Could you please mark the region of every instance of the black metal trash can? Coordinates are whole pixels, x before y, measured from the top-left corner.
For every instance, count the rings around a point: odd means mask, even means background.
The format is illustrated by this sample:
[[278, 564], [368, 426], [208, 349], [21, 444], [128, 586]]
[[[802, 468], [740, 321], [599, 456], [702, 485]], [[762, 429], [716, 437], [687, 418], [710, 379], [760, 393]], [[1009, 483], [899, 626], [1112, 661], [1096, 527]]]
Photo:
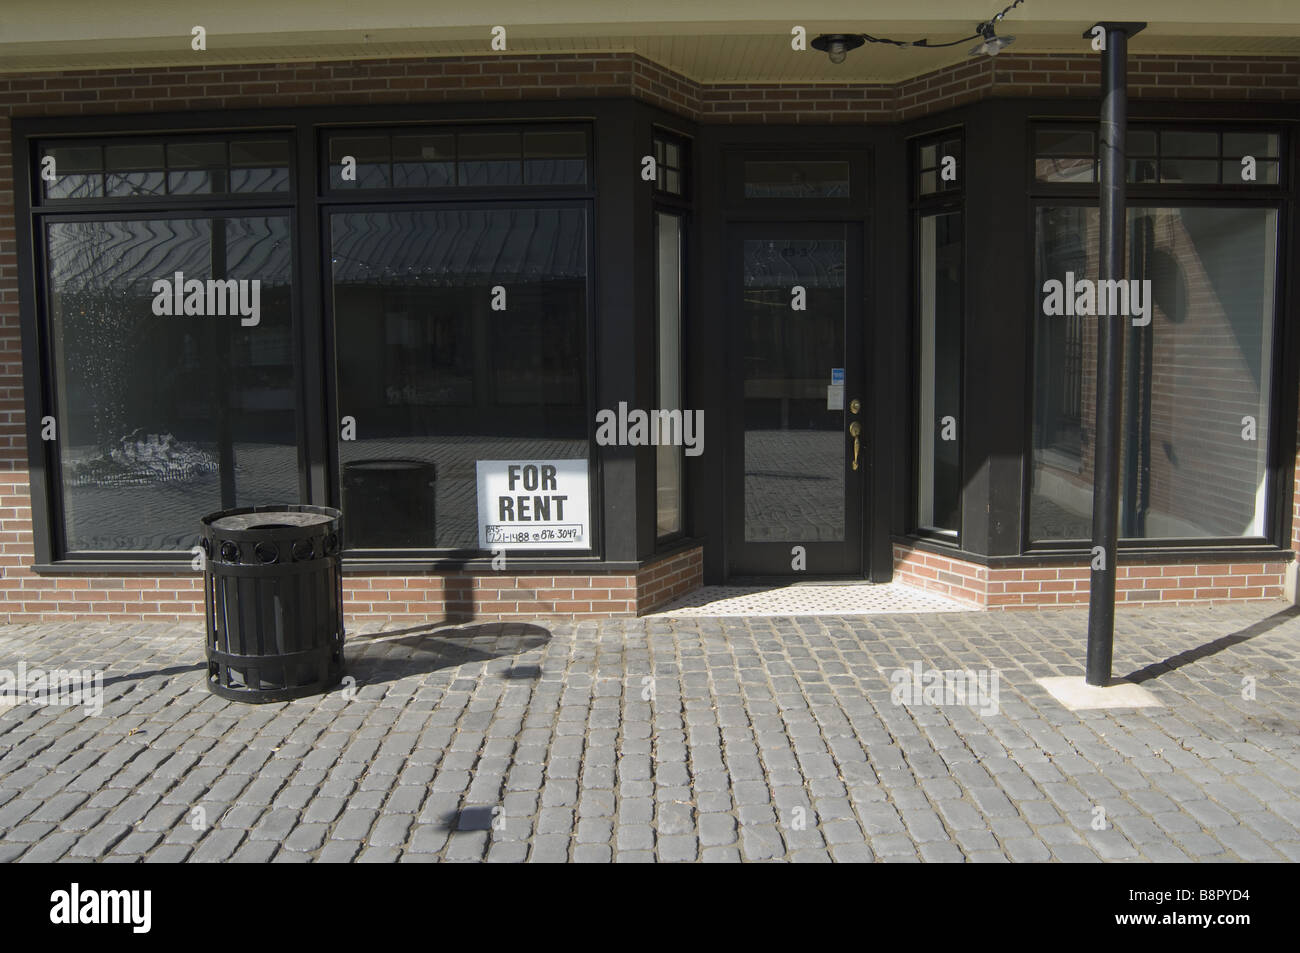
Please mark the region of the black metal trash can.
[[436, 468], [432, 462], [409, 459], [373, 459], [349, 462], [343, 465], [342, 486], [342, 507], [348, 521], [350, 545], [355, 548], [426, 548], [436, 536]]
[[230, 509], [203, 517], [201, 546], [205, 555], [205, 596], [207, 627], [208, 688], [224, 698], [255, 703], [284, 701], [325, 691], [339, 683], [344, 673], [344, 630], [341, 577], [342, 521], [339, 510], [323, 507], [291, 504]]

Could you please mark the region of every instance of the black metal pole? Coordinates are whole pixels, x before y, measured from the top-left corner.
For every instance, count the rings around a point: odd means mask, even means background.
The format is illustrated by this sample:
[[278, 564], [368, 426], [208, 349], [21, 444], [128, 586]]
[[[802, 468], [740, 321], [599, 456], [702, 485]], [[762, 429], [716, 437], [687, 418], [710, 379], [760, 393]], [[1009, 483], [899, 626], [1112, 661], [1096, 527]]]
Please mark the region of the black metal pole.
[[[1086, 671], [1086, 684], [1105, 687], [1111, 681], [1119, 510], [1119, 449], [1122, 399], [1121, 388], [1125, 315], [1098, 314], [1097, 401], [1093, 467], [1094, 477], [1090, 590]], [[1100, 231], [1099, 276], [1102, 281], [1123, 279], [1126, 224], [1126, 174], [1125, 139], [1127, 120], [1127, 39], [1146, 24], [1101, 22], [1106, 44], [1102, 52], [1102, 100], [1100, 134]]]

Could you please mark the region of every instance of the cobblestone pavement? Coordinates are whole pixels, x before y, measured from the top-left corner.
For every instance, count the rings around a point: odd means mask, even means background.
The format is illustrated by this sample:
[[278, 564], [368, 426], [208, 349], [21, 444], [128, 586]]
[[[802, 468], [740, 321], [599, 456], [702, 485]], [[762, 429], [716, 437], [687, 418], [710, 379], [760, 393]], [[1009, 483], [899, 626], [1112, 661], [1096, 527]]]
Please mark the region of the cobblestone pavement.
[[[1115, 672], [1141, 681], [1167, 708], [1069, 713], [1036, 684], [1036, 676], [1081, 674], [1085, 614], [1079, 611], [741, 619], [663, 618], [572, 624], [484, 624], [422, 632], [361, 625], [349, 634], [348, 659], [360, 690], [263, 707], [227, 702], [204, 690], [200, 626], [55, 624], [0, 627], [0, 669], [105, 666], [104, 707], [100, 715], [24, 702], [0, 713], [0, 859], [150, 861], [611, 861], [893, 861], [1300, 860], [1300, 614], [1278, 603], [1210, 609], [1120, 609]], [[938, 669], [996, 669], [998, 712], [962, 705], [892, 704], [890, 673], [914, 662]]]

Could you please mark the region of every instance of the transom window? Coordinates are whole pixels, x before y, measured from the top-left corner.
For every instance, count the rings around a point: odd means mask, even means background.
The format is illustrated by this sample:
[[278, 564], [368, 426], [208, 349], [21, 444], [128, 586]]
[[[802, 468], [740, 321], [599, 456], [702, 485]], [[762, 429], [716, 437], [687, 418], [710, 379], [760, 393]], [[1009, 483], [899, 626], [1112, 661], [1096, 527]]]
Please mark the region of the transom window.
[[683, 196], [686, 192], [686, 163], [687, 147], [684, 140], [663, 132], [657, 132], [654, 137], [653, 145], [656, 168], [656, 190], [675, 196]]
[[[1132, 184], [1193, 185], [1277, 185], [1281, 180], [1281, 136], [1277, 131], [1242, 128], [1171, 128], [1136, 125], [1127, 134], [1126, 149], [1128, 164], [1127, 181]], [[1099, 148], [1096, 128], [1075, 125], [1038, 127], [1034, 135], [1034, 176], [1038, 182], [1089, 184], [1099, 181]]]
[[923, 197], [960, 190], [961, 186], [960, 170], [962, 151], [962, 141], [959, 134], [946, 134], [919, 143], [915, 150], [916, 164], [915, 188], [917, 197]]
[[446, 127], [381, 131], [342, 131], [329, 134], [327, 152], [329, 166], [325, 180], [330, 191], [425, 189], [527, 186], [581, 186], [590, 182], [588, 134], [582, 129], [549, 126], [530, 129], [494, 126], [452, 129]]
[[201, 196], [249, 193], [288, 193], [290, 186], [290, 149], [285, 136], [204, 136], [87, 141], [62, 141], [41, 144], [37, 171], [38, 199], [42, 204], [91, 199], [146, 199], [170, 196]]

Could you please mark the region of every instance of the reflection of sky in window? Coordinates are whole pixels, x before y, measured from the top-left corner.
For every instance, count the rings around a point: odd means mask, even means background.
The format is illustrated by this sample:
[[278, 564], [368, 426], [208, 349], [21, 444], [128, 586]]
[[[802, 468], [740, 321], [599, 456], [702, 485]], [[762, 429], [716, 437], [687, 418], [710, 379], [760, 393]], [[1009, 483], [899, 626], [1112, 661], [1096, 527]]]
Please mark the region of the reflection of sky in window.
[[558, 280], [583, 277], [587, 274], [585, 212], [571, 209], [518, 209], [506, 211], [396, 211], [335, 214], [332, 218], [333, 273], [335, 283], [398, 284], [478, 283], [489, 278], [497, 284], [535, 280]]
[[211, 249], [213, 221], [224, 221], [226, 276], [261, 280], [264, 287], [290, 284], [292, 269], [288, 218], [281, 216], [224, 219], [141, 219], [51, 223], [48, 228], [51, 290], [56, 291], [101, 292], [110, 288], [126, 294], [151, 294], [152, 281], [161, 278], [171, 279], [178, 270], [188, 278], [211, 278]]

